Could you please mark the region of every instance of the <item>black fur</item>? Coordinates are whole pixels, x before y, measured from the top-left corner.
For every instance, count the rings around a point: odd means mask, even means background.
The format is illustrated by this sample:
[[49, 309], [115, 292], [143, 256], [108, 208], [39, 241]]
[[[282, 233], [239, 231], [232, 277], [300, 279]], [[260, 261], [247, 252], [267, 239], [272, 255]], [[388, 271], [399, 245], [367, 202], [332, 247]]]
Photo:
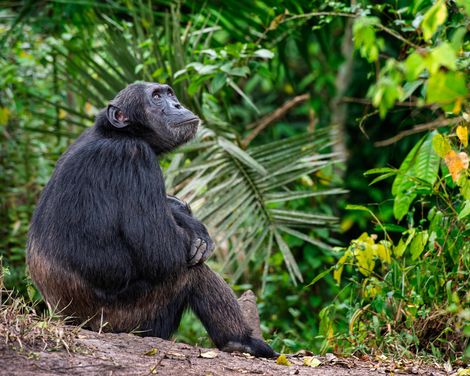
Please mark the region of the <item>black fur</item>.
[[272, 349], [262, 341], [253, 338], [234, 295], [226, 283], [203, 263], [213, 250], [214, 245], [204, 225], [192, 216], [189, 206], [177, 198], [166, 195], [163, 174], [155, 158], [190, 140], [196, 131], [200, 119], [180, 105], [169, 86], [150, 83], [131, 84], [118, 94], [106, 109], [100, 112], [93, 127], [82, 134], [61, 158], [40, 199], [30, 227], [27, 256], [31, 276], [49, 304], [80, 321], [88, 320], [90, 327], [95, 330], [103, 322], [107, 323], [105, 329], [113, 331], [130, 331], [136, 329], [147, 335], [169, 338], [178, 327], [183, 311], [189, 307], [199, 316], [216, 346], [227, 351], [239, 350], [266, 357], [274, 356]]

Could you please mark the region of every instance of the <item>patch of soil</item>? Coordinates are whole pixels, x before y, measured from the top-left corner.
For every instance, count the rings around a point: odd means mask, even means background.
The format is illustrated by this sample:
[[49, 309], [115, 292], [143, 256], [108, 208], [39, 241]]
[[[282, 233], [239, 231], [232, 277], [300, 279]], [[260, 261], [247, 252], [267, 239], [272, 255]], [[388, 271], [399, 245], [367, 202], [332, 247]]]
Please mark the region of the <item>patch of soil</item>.
[[386, 375], [417, 375], [436, 376], [447, 375], [443, 370], [422, 366], [410, 366], [389, 362], [360, 360], [356, 358], [339, 358], [330, 354], [325, 357], [314, 357], [322, 363], [316, 367], [304, 366], [304, 357], [300, 355], [287, 357], [292, 366], [276, 364], [276, 359], [261, 359], [241, 354], [231, 354], [212, 349], [201, 348], [150, 337], [143, 338], [130, 334], [95, 333], [82, 329], [77, 335], [75, 352], [69, 353], [65, 350], [49, 352], [41, 349], [16, 351], [4, 343], [0, 343], [0, 375], [92, 375], [175, 375], [179, 376], [200, 375], [208, 376], [243, 375], [307, 375], [340, 376], [347, 375], [356, 376]]

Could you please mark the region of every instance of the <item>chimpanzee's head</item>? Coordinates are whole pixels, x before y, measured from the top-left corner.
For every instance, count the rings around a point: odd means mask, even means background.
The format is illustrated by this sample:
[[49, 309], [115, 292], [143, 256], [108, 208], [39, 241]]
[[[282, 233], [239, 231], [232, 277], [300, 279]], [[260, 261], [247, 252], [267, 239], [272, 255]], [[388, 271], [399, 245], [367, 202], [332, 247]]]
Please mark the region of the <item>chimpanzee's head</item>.
[[130, 85], [118, 93], [108, 106], [106, 110], [106, 117], [111, 127], [116, 131], [142, 138], [151, 145], [158, 155], [170, 151], [193, 138], [196, 133], [200, 119], [190, 111], [180, 104], [172, 88], [165, 84], [143, 82]]

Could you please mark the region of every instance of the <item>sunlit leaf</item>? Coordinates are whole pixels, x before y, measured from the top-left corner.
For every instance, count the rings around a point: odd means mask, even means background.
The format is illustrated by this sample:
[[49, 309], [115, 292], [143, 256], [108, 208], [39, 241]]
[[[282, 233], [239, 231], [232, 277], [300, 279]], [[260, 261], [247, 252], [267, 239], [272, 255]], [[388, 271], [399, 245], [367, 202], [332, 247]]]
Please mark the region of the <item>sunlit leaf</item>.
[[157, 348], [153, 348], [148, 351], [144, 353], [144, 355], [149, 356], [154, 356], [158, 353], [158, 349]]
[[413, 239], [416, 233], [416, 232], [415, 228], [411, 229], [406, 241], [403, 241], [403, 237], [401, 238], [400, 239], [398, 245], [393, 248], [393, 252], [394, 254], [397, 258], [401, 258], [407, 248]]
[[418, 232], [411, 242], [410, 247], [410, 251], [412, 258], [412, 260], [417, 260], [424, 250], [429, 236], [427, 231], [420, 231], [422, 232]]
[[448, 111], [452, 111], [454, 107], [455, 101], [466, 97], [468, 93], [465, 76], [463, 72], [446, 72], [438, 71], [429, 78], [426, 93], [426, 103], [437, 103], [441, 105]]
[[361, 56], [365, 58], [370, 62], [377, 61], [379, 53], [384, 47], [384, 41], [380, 38], [376, 39], [376, 34], [374, 26], [380, 23], [380, 19], [376, 17], [359, 17], [354, 21], [353, 28], [353, 38], [355, 47], [360, 51]]
[[292, 364], [287, 358], [285, 354], [280, 354], [282, 355], [279, 355], [276, 361], [276, 364], [286, 366], [292, 366]]
[[469, 215], [470, 215], [470, 200], [466, 200], [465, 203], [458, 216], [458, 219], [461, 220]]
[[423, 35], [425, 40], [429, 40], [434, 34], [437, 31], [438, 27], [444, 23], [447, 17], [447, 10], [446, 5], [444, 0], [438, 0], [425, 14], [422, 21], [421, 26], [423, 31]]
[[410, 81], [416, 80], [422, 72], [426, 67], [425, 61], [419, 52], [414, 52], [408, 56], [404, 63], [406, 78]]
[[456, 134], [463, 146], [466, 147], [468, 146], [468, 128], [467, 126], [459, 125], [456, 130]]
[[321, 362], [318, 358], [309, 356], [305, 356], [303, 360], [303, 364], [304, 366], [313, 367], [318, 367], [320, 364], [321, 366]]
[[254, 54], [257, 58], [258, 57], [266, 59], [272, 59], [274, 56], [273, 52], [269, 51], [271, 50], [263, 49], [258, 49], [260, 50], [256, 50]]
[[439, 157], [443, 158], [452, 150], [451, 146], [446, 137], [438, 133], [436, 134], [435, 134], [432, 140], [432, 145], [435, 151], [439, 156]]
[[381, 261], [389, 264], [390, 263], [391, 263], [391, 253], [389, 248], [383, 244], [378, 244], [374, 246], [376, 247], [375, 252], [378, 257]]
[[375, 265], [375, 260], [374, 243], [367, 233], [364, 233], [357, 239], [354, 254], [359, 271], [365, 276], [369, 276], [374, 269]]

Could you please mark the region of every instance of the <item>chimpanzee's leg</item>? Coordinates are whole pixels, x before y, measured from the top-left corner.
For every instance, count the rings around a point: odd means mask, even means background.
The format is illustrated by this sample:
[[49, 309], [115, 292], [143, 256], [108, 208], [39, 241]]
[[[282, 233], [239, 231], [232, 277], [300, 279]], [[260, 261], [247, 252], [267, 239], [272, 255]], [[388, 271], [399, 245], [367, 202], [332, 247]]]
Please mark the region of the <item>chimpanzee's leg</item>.
[[139, 326], [138, 331], [142, 336], [153, 336], [165, 339], [169, 339], [178, 328], [184, 311], [188, 306], [189, 280], [187, 275], [183, 275], [178, 278], [173, 279], [156, 287], [154, 291], [147, 296], [144, 303], [145, 309], [151, 311], [151, 319], [142, 321]]
[[234, 294], [231, 289], [220, 276], [215, 273], [205, 264], [199, 264], [188, 269], [189, 275], [189, 290], [188, 299], [189, 305], [202, 322], [215, 345], [220, 349], [224, 351], [237, 351], [249, 353], [256, 356], [265, 357], [271, 357], [275, 356], [274, 351], [263, 341], [252, 336], [250, 328], [245, 322], [239, 305]]

